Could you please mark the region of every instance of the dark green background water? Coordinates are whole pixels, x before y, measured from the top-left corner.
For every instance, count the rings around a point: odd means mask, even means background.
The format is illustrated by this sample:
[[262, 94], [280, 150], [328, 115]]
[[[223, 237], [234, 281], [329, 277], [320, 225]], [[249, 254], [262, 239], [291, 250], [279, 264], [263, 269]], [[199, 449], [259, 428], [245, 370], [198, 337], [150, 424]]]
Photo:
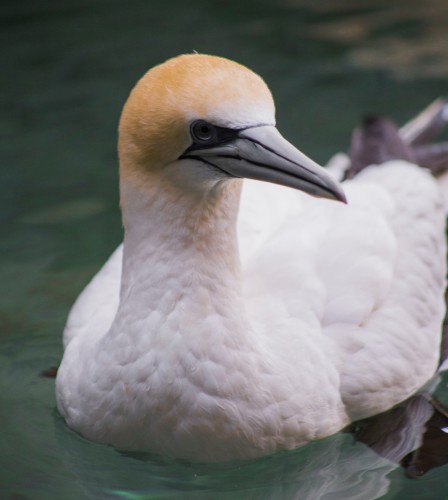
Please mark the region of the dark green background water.
[[[322, 163], [336, 151], [347, 149], [351, 131], [362, 112], [383, 111], [403, 123], [433, 99], [448, 92], [448, 3], [444, 0], [327, 0], [245, 0], [130, 0], [3, 0], [0, 7], [1, 79], [0, 285], [0, 498], [23, 499], [133, 498], [324, 499], [448, 499], [448, 466], [435, 469], [416, 482], [406, 478], [401, 469], [343, 433], [294, 452], [249, 463], [220, 466], [198, 466], [124, 455], [110, 448], [85, 441], [67, 429], [55, 410], [54, 381], [39, 376], [40, 371], [59, 362], [61, 355], [61, 333], [70, 304], [121, 239], [117, 184], [116, 131], [120, 110], [132, 85], [149, 67], [169, 57], [194, 50], [228, 57], [250, 66], [267, 80], [276, 98], [279, 127], [293, 143]], [[448, 402], [447, 380], [439, 385], [438, 396]]]

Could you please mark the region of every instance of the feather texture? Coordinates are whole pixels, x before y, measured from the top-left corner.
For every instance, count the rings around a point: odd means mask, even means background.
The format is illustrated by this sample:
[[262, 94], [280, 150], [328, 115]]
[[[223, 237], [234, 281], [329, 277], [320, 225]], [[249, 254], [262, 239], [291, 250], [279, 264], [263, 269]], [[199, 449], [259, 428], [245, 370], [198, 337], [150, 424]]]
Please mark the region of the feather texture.
[[119, 247], [82, 293], [71, 310], [64, 334], [65, 353], [57, 378], [58, 407], [70, 426], [86, 437], [121, 448], [152, 451], [195, 460], [223, 460], [254, 457], [297, 446], [336, 432], [353, 420], [382, 412], [410, 396], [429, 380], [437, 368], [442, 323], [445, 312], [445, 210], [438, 184], [425, 170], [405, 161], [390, 161], [380, 166], [371, 166], [344, 184], [348, 205], [312, 198], [297, 191], [255, 181], [245, 181], [239, 208], [241, 181], [219, 182], [207, 202], [174, 186], [164, 189], [164, 177], [147, 185], [122, 175], [121, 188], [126, 232], [124, 246]]

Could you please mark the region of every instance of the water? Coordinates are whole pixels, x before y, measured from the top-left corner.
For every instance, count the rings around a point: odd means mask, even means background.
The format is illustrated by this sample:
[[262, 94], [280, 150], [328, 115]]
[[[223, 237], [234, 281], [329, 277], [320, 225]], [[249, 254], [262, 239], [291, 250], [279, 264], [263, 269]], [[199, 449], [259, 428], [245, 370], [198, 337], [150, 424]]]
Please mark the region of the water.
[[[154, 498], [370, 499], [448, 499], [448, 465], [433, 469], [417, 482], [406, 477], [402, 468], [343, 433], [293, 452], [245, 463], [216, 466], [195, 466], [152, 457], [123, 454], [105, 446], [89, 443], [66, 428], [55, 408], [54, 380], [38, 376], [42, 370], [58, 363], [61, 357], [61, 333], [69, 307], [84, 285], [121, 239], [117, 184], [116, 129], [121, 107], [132, 85], [146, 69], [173, 55], [194, 50], [225, 56], [246, 64], [264, 76], [276, 97], [279, 127], [297, 146], [322, 163], [335, 151], [347, 149], [351, 129], [364, 111], [383, 111], [402, 123], [448, 89], [448, 4], [443, 0], [396, 1], [356, 0], [206, 1], [113, 0], [15, 1], [2, 0], [2, 14], [1, 143], [0, 222], [2, 230], [0, 276], [0, 497], [13, 499]], [[448, 404], [447, 377], [438, 387], [437, 397]]]

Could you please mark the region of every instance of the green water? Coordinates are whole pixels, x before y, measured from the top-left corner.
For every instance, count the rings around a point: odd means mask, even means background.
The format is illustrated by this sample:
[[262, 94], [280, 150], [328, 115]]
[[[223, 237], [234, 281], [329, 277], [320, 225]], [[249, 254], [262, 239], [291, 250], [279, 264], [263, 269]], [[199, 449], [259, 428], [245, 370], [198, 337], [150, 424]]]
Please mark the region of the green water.
[[[134, 82], [145, 70], [169, 57], [194, 50], [226, 56], [249, 66], [265, 77], [276, 98], [279, 128], [300, 148], [322, 163], [333, 153], [347, 148], [351, 131], [362, 112], [383, 111], [403, 123], [433, 99], [448, 91], [448, 5], [445, 0], [395, 1], [313, 0], [249, 1], [70, 0], [3, 0], [1, 4], [1, 112], [0, 251], [0, 498], [15, 499], [145, 498], [308, 499], [448, 499], [448, 465], [434, 469], [418, 481], [407, 479], [401, 469], [344, 433], [293, 452], [246, 463], [217, 466], [196, 466], [150, 457], [121, 454], [111, 448], [87, 442], [66, 428], [55, 408], [54, 381], [39, 376], [40, 371], [58, 363], [61, 357], [61, 333], [69, 307], [84, 285], [121, 240], [117, 183], [116, 128], [121, 106]], [[438, 387], [438, 396], [448, 404], [447, 378]]]

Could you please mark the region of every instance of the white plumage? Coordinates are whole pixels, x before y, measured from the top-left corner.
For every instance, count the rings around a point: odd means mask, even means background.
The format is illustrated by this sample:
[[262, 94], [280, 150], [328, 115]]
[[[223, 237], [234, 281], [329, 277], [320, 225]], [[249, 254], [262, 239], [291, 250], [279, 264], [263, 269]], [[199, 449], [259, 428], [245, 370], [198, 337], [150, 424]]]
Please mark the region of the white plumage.
[[[182, 458], [214, 461], [254, 457], [303, 444], [336, 432], [353, 420], [382, 412], [410, 396], [428, 381], [437, 368], [442, 323], [445, 311], [445, 211], [437, 183], [426, 170], [401, 160], [369, 167], [343, 187], [349, 204], [311, 197], [296, 190], [246, 179], [238, 212], [240, 179], [218, 177], [217, 169], [189, 157], [177, 159], [192, 141], [182, 136], [176, 160], [167, 167], [174, 182], [165, 183], [165, 173], [135, 166], [157, 161], [155, 152], [147, 153], [143, 163], [136, 130], [142, 121], [127, 130], [122, 117], [120, 140], [131, 135], [133, 140], [121, 143], [121, 191], [126, 247], [120, 246], [80, 296], [71, 311], [64, 334], [65, 353], [57, 378], [57, 406], [69, 425], [87, 438], [131, 450], [145, 450]], [[177, 58], [155, 69], [175, 67], [176, 75], [194, 73], [193, 82], [203, 89], [213, 86], [213, 72], [220, 72], [218, 91], [224, 84], [232, 89], [219, 98], [221, 109], [187, 114], [189, 120], [204, 119], [220, 127], [243, 128], [252, 124], [270, 130], [270, 102], [260, 112], [244, 108], [244, 99], [256, 100], [253, 94], [245, 94], [244, 77], [256, 78], [247, 69], [214, 57], [193, 55]], [[144, 79], [139, 84], [145, 92], [158, 90]], [[173, 95], [181, 83], [163, 82]], [[236, 71], [240, 76], [222, 80], [226, 71]], [[225, 109], [225, 100], [238, 101], [238, 113], [232, 105]], [[146, 117], [160, 125], [153, 112]], [[208, 200], [204, 193], [219, 188]], [[204, 152], [209, 163], [213, 148]], [[170, 140], [161, 134], [158, 142]], [[146, 111], [140, 95], [141, 112]]]

